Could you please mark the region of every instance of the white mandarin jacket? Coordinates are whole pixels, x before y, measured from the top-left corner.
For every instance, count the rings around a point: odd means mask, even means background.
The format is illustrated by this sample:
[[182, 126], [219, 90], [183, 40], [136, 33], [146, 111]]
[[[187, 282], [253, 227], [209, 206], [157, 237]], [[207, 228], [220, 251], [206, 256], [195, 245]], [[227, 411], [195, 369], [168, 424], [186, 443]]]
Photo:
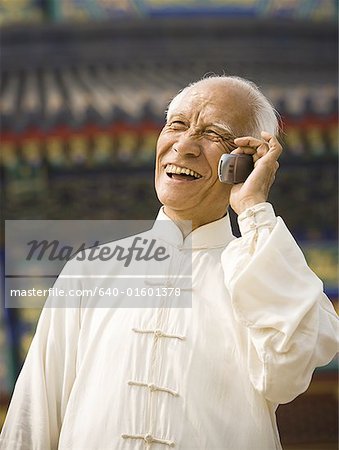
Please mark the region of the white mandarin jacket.
[[[187, 288], [187, 279], [183, 284], [192, 295], [192, 307], [129, 307], [110, 308], [97, 297], [75, 297], [65, 308], [57, 307], [54, 298], [43, 310], [32, 345], [17, 383], [0, 441], [1, 450], [139, 450], [143, 449], [162, 450], [173, 447], [178, 450], [272, 450], [281, 448], [275, 420], [277, 404], [288, 402], [307, 389], [315, 367], [327, 364], [337, 351], [338, 321], [331, 303], [323, 293], [322, 283], [308, 267], [302, 254], [282, 220], [275, 217], [271, 204], [265, 203], [246, 210], [238, 219], [242, 237], [235, 239], [232, 235], [228, 216], [194, 230], [186, 240], [171, 221], [171, 231], [164, 233], [159, 223], [163, 219], [169, 220], [161, 210], [151, 232], [169, 252], [166, 276], [159, 284], [165, 286], [177, 285], [177, 277], [170, 278], [191, 251], [192, 258], [192, 289]], [[105, 288], [115, 282], [109, 276], [120, 271], [117, 262], [71, 262], [67, 264], [55, 285], [67, 289], [82, 289], [95, 284]], [[95, 274], [102, 278], [89, 278]]]

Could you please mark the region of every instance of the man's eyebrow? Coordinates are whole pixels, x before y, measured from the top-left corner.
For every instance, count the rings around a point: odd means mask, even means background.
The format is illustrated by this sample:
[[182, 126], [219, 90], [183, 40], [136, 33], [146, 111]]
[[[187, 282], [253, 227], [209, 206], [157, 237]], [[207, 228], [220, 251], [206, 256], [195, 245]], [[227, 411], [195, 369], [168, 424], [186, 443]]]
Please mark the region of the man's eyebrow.
[[174, 117], [182, 118], [185, 119], [185, 115], [182, 113], [178, 113], [174, 112], [173, 114], [173, 112], [168, 110], [166, 115], [166, 119], [167, 121], [173, 118]]

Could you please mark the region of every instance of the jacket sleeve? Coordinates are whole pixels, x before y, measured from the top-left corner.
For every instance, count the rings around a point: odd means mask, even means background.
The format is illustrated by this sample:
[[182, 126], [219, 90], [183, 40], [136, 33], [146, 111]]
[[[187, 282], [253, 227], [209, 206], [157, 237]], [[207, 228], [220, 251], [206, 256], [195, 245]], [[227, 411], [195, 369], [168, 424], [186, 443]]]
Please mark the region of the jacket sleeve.
[[268, 400], [274, 403], [287, 403], [306, 390], [309, 385], [314, 369], [330, 362], [338, 350], [338, 342], [339, 330], [338, 319], [332, 304], [323, 292], [323, 284], [308, 266], [302, 253], [281, 218], [276, 218], [272, 206], [266, 202], [246, 210], [238, 218], [242, 237], [231, 242], [222, 255], [222, 261], [225, 277], [225, 282], [231, 294], [232, 304], [236, 320], [246, 328], [248, 346], [246, 354], [248, 370], [252, 384]]
[[[60, 429], [75, 376], [76, 364], [77, 340], [80, 327], [79, 307], [76, 307], [80, 299], [66, 295], [78, 283], [72, 279], [59, 279], [55, 283], [54, 288], [62, 289], [66, 294], [62, 299], [57, 296], [48, 299], [40, 317], [35, 335], [18, 379], [15, 388], [0, 439], [0, 450], [57, 450]], [[67, 273], [68, 268], [63, 273]]]

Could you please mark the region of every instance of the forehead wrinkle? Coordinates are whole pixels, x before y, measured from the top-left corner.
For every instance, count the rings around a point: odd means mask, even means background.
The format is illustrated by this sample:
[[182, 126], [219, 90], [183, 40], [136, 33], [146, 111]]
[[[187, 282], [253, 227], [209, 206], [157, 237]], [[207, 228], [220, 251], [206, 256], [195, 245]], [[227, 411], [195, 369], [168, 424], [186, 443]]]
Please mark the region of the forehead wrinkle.
[[[216, 126], [229, 135], [234, 138], [238, 135], [233, 128], [220, 117], [219, 111], [215, 111], [221, 108], [216, 101], [215, 95], [210, 92], [201, 91], [200, 88], [193, 87], [185, 90], [185, 89], [176, 96], [169, 105], [167, 112], [167, 121], [174, 116], [182, 117], [191, 121], [196, 122], [197, 127], [204, 126]], [[186, 96], [189, 100], [193, 100], [193, 107], [187, 110], [185, 100]], [[213, 115], [214, 115], [217, 122], [214, 122]]]
[[[193, 87], [188, 87], [183, 90], [176, 95], [169, 104], [169, 105], [167, 109], [166, 116], [167, 118], [171, 115], [173, 114], [173, 109], [177, 109], [185, 97], [192, 99], [197, 100], [200, 107], [205, 106], [211, 101], [207, 98], [205, 94], [200, 92], [200, 90], [193, 89]], [[174, 110], [174, 114], [180, 114], [180, 112]]]
[[[181, 108], [180, 107], [179, 105], [174, 105], [174, 107], [168, 109], [167, 118], [167, 119], [171, 119], [173, 117], [183, 118], [184, 119], [197, 124], [202, 121], [204, 121], [204, 115], [207, 113], [204, 110], [196, 108], [191, 108], [185, 111], [185, 107]], [[198, 105], [201, 106], [201, 103]]]

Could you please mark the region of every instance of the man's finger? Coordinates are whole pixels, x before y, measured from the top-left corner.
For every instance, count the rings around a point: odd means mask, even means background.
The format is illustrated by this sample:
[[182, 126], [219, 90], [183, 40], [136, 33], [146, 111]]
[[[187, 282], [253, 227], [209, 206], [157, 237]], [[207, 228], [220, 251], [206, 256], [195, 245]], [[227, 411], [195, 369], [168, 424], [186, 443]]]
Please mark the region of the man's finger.
[[282, 151], [282, 147], [277, 138], [273, 135], [267, 132], [263, 131], [262, 130], [261, 135], [267, 142], [269, 147], [269, 151], [271, 151], [277, 153], [278, 157], [280, 155]]
[[244, 146], [253, 147], [258, 147], [262, 144], [265, 143], [266, 145], [266, 142], [261, 139], [255, 138], [251, 136], [247, 136], [245, 137], [241, 137], [234, 139], [234, 143], [238, 146], [240, 147]]

